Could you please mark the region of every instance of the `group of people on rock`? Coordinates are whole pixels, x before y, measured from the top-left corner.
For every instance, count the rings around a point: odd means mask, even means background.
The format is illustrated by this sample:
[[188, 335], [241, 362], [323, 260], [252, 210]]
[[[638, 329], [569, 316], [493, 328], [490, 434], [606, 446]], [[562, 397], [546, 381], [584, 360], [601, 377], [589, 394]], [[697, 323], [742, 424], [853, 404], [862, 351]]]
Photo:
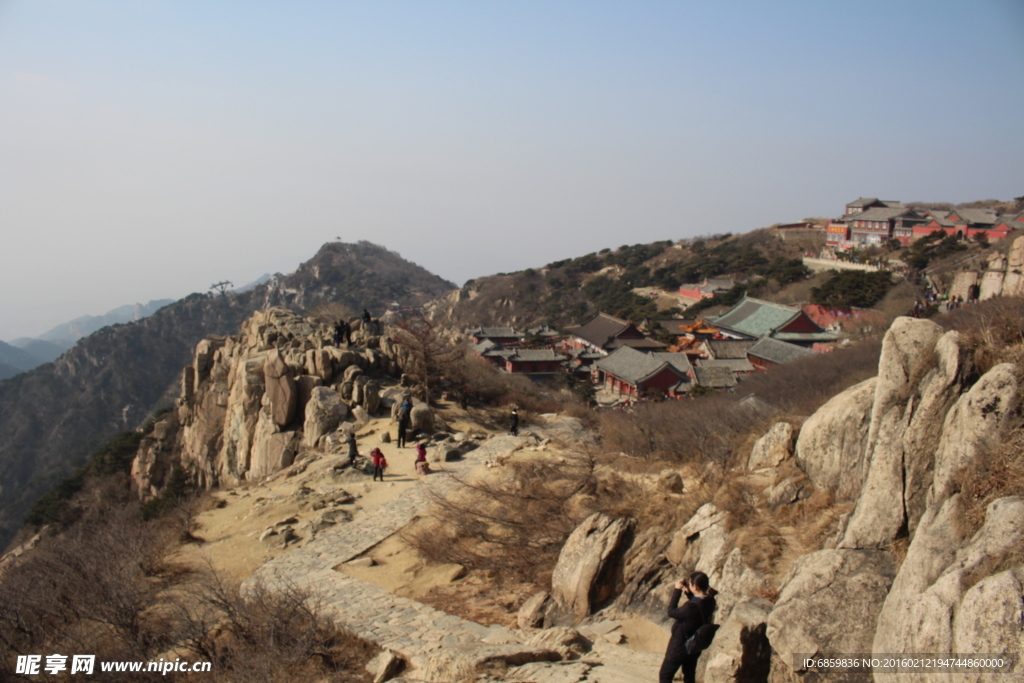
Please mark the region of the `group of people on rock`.
[[[334, 341], [337, 346], [343, 343], [352, 344], [352, 325], [342, 317], [334, 326]], [[362, 320], [364, 325], [372, 322], [372, 317], [368, 310], [363, 309]]]

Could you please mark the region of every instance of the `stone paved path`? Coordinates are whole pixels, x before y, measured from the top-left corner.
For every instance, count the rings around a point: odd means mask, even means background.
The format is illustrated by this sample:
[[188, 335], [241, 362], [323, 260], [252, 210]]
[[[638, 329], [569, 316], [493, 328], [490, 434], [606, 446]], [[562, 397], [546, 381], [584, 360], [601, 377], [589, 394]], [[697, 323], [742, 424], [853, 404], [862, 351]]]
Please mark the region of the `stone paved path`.
[[[530, 651], [530, 646], [496, 644], [516, 642], [515, 633], [502, 627], [487, 627], [443, 612], [411, 599], [396, 596], [379, 587], [345, 575], [333, 568], [362, 554], [402, 528], [429, 507], [433, 495], [443, 495], [457, 484], [449, 474], [466, 472], [485, 461], [499, 459], [531, 441], [528, 437], [496, 437], [460, 461], [445, 463], [445, 471], [432, 474], [359, 521], [337, 525], [321, 532], [304, 546], [263, 564], [244, 585], [251, 587], [258, 581], [272, 590], [292, 585], [320, 596], [326, 613], [359, 636], [397, 653], [417, 667], [422, 666], [430, 654], [440, 651], [449, 654], [458, 646], [477, 651], [496, 651], [504, 647]], [[602, 661], [536, 662], [507, 672], [507, 680], [537, 683], [627, 683], [656, 679], [660, 656], [601, 643], [598, 638], [593, 653]], [[417, 670], [403, 674], [402, 679], [417, 680]], [[437, 677], [427, 680], [450, 680], [447, 676]]]
[[498, 437], [459, 461], [445, 463], [445, 470], [430, 475], [392, 501], [376, 509], [373, 514], [355, 522], [340, 524], [321, 532], [306, 544], [264, 564], [244, 583], [248, 588], [258, 583], [272, 590], [290, 585], [313, 592], [322, 597], [327, 610], [338, 621], [362, 637], [395, 651], [412, 660], [444, 646], [475, 643], [492, 633], [492, 629], [445, 613], [413, 600], [396, 596], [385, 590], [336, 571], [334, 567], [355, 558], [395, 533], [428, 508], [433, 495], [442, 495], [456, 485], [451, 473], [464, 473], [488, 458], [527, 442], [524, 437]]

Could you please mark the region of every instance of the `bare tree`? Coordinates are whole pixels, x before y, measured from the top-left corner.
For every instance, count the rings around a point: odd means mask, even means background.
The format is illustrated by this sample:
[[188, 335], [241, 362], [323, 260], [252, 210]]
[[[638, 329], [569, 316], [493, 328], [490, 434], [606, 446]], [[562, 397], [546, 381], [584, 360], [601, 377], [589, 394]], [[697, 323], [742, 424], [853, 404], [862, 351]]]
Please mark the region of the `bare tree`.
[[460, 350], [452, 345], [442, 336], [434, 323], [421, 313], [417, 312], [400, 323], [393, 339], [397, 343], [404, 349], [403, 371], [419, 388], [425, 401], [430, 402], [432, 388], [441, 380], [447, 369], [461, 358]]

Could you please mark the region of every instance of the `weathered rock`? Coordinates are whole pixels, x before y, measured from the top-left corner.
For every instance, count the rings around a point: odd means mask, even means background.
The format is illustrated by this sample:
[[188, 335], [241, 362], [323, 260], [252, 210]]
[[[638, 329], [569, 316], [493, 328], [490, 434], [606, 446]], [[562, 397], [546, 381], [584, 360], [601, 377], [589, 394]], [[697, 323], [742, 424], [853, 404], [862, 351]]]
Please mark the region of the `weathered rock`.
[[356, 429], [359, 429], [369, 423], [370, 417], [362, 406], [356, 405], [351, 409], [352, 416], [355, 421]]
[[[783, 581], [784, 587], [774, 608], [768, 618], [767, 635], [772, 647], [791, 668], [794, 654], [839, 653], [865, 653], [869, 651], [874, 633], [874, 625], [893, 580], [895, 569], [891, 556], [885, 552], [865, 550], [821, 550], [805, 556]], [[842, 619], [836, 619], [837, 606], [842, 606]]]
[[517, 614], [517, 624], [520, 629], [534, 629], [543, 627], [546, 608], [550, 602], [551, 598], [550, 594], [545, 591], [541, 591], [530, 598], [522, 605]]
[[249, 480], [258, 480], [291, 465], [300, 447], [300, 440], [297, 432], [281, 432], [266, 409], [259, 411], [259, 417], [253, 439], [253, 444], [250, 460], [250, 468], [247, 476]]
[[278, 426], [285, 427], [289, 425], [295, 417], [297, 408], [298, 398], [297, 388], [291, 370], [287, 365], [278, 350], [274, 349], [267, 355], [264, 369], [266, 393], [271, 403], [271, 417]]
[[778, 422], [771, 427], [754, 445], [748, 460], [747, 470], [753, 470], [768, 467], [777, 467], [786, 459], [792, 456], [797, 430], [792, 424], [785, 422]]
[[385, 648], [366, 665], [366, 669], [373, 677], [374, 683], [385, 683], [399, 675], [404, 669], [406, 665], [406, 661], [394, 652]]
[[950, 494], [956, 473], [961, 467], [969, 466], [978, 455], [992, 447], [1002, 434], [1010, 417], [1014, 415], [1019, 405], [1019, 390], [1016, 365], [1004, 363], [994, 367], [958, 399], [947, 415], [942, 430], [942, 437], [936, 452], [932, 486], [927, 498], [928, 506], [941, 504]]
[[[951, 653], [996, 653], [1005, 655], [1024, 652], [1024, 563], [1014, 569], [1001, 572], [981, 580], [965, 593], [954, 618]], [[1002, 675], [1008, 678], [1021, 678], [1024, 673], [1024, 664], [1019, 655], [1013, 669]], [[992, 676], [976, 675], [966, 680], [990, 680]], [[950, 679], [963, 680], [959, 675]]]
[[1024, 267], [1024, 236], [1016, 238], [1013, 242], [1009, 251], [1007, 262], [1009, 268], [1020, 268]]
[[373, 415], [378, 409], [380, 405], [379, 386], [376, 382], [370, 381], [365, 385], [363, 392], [363, 399], [362, 404], [368, 414]]
[[1001, 271], [993, 271], [991, 270], [984, 273], [981, 280], [978, 297], [979, 300], [986, 300], [998, 296], [1002, 293], [1005, 273]]
[[556, 604], [569, 615], [581, 619], [589, 614], [593, 608], [603, 605], [615, 592], [616, 587], [621, 583], [622, 554], [633, 527], [633, 521], [626, 518], [614, 519], [601, 513], [595, 513], [582, 522], [571, 534], [562, 548], [552, 576], [552, 596]]
[[1008, 271], [1004, 277], [1002, 295], [1007, 297], [1012, 296], [1024, 296], [1024, 274], [1017, 271]]
[[700, 507], [690, 520], [674, 534], [669, 546], [665, 553], [667, 559], [675, 566], [695, 566], [696, 570], [712, 576], [720, 565], [724, 558], [729, 535], [725, 525], [727, 513], [719, 510], [713, 503], [708, 503]]
[[413, 431], [420, 430], [429, 432], [434, 430], [434, 415], [428, 405], [422, 403], [417, 405], [414, 405], [410, 413], [410, 429]]
[[250, 468], [250, 452], [253, 444], [254, 432], [265, 387], [264, 371], [265, 357], [261, 355], [243, 359], [232, 365], [228, 378], [230, 389], [225, 417], [223, 445], [218, 458], [220, 475], [227, 481], [236, 480]]
[[433, 651], [424, 657], [422, 664], [416, 668], [417, 678], [430, 683], [450, 683], [456, 681], [475, 680], [477, 674], [487, 671], [500, 671], [531, 662], [552, 662], [561, 660], [559, 653], [548, 649], [518, 644], [484, 644], [480, 645], [454, 645]]
[[348, 382], [354, 382], [355, 378], [363, 374], [363, 370], [358, 365], [354, 364], [345, 368], [343, 376], [343, 381]]
[[745, 598], [735, 605], [728, 619], [723, 621], [710, 646], [701, 656], [699, 664], [704, 668], [703, 683], [726, 683], [763, 681], [767, 680], [771, 658], [771, 648], [766, 633], [768, 617], [774, 607], [771, 602], [760, 598]]
[[[964, 603], [967, 592], [992, 575], [992, 569], [1008, 562], [1020, 568], [1019, 550], [1024, 542], [1024, 497], [999, 498], [988, 506], [984, 525], [968, 543], [958, 548], [952, 519], [958, 514], [959, 494], [948, 498], [940, 509], [930, 508], [924, 517], [908, 549], [907, 556], [886, 599], [878, 618], [873, 647], [874, 653], [930, 653], [940, 655], [962, 651], [954, 649], [958, 644], [973, 641], [987, 642], [994, 646], [1005, 641], [1010, 634], [997, 635], [982, 619], [986, 611], [997, 617], [1006, 606], [987, 601], [983, 608], [979, 600], [1005, 595], [1002, 588], [989, 592], [990, 587], [1004, 586], [1009, 577], [995, 578], [972, 595], [970, 603]], [[913, 673], [887, 674], [886, 679], [903, 683], [918, 680]], [[989, 650], [989, 654], [1000, 654], [1007, 650]]]
[[960, 391], [969, 367], [966, 356], [959, 346], [957, 332], [943, 333], [942, 328], [928, 320], [900, 318], [894, 322], [883, 341], [867, 448], [869, 466], [863, 489], [839, 547], [846, 548], [886, 548], [903, 527], [913, 531], [925, 507], [925, 498], [931, 482], [933, 460], [945, 415]]
[[866, 446], [877, 379], [872, 378], [845, 390], [828, 401], [806, 420], [800, 431], [795, 448], [795, 458], [798, 465], [807, 475], [816, 488], [824, 490], [835, 490], [837, 498], [841, 500], [854, 499], [859, 495], [867, 470]]
[[527, 640], [527, 645], [553, 650], [559, 653], [562, 659], [577, 659], [591, 650], [592, 642], [575, 629], [568, 627], [554, 627], [537, 632]]
[[325, 387], [318, 387], [313, 389], [312, 395], [306, 409], [303, 443], [310, 448], [316, 447], [318, 441], [323, 436], [334, 430], [346, 416], [348, 411], [337, 392]]
[[391, 440], [390, 432], [384, 431], [380, 433], [379, 439], [381, 443], [391, 443], [392, 439]]
[[673, 470], [664, 470], [659, 475], [657, 481], [657, 487], [661, 490], [670, 493], [681, 494], [684, 490], [684, 483], [683, 479], [679, 473]]
[[298, 391], [298, 402], [296, 415], [304, 420], [305, 410], [312, 395], [313, 389], [323, 385], [322, 381], [319, 377], [310, 375], [301, 375], [296, 378], [296, 384]]
[[724, 619], [729, 617], [735, 605], [743, 600], [765, 594], [773, 587], [772, 583], [764, 573], [747, 565], [740, 548], [734, 548], [727, 556], [720, 571], [709, 575], [711, 585], [715, 587], [721, 586], [726, 588], [717, 597], [717, 609], [716, 616], [721, 624]]

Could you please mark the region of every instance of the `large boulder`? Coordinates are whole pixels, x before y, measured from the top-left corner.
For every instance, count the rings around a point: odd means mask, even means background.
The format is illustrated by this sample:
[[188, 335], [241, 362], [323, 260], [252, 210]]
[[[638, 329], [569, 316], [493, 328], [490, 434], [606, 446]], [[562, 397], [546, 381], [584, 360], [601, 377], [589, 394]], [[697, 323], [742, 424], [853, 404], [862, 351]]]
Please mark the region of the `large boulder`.
[[[873, 653], [929, 653], [938, 655], [968, 652], [1003, 654], [1020, 651], [1021, 632], [1020, 592], [1009, 598], [1008, 589], [1018, 580], [1022, 566], [1019, 549], [1024, 545], [1024, 497], [999, 498], [988, 506], [983, 527], [965, 545], [958, 544], [954, 521], [958, 514], [959, 498], [958, 494], [946, 499], [941, 508], [930, 508], [922, 519], [879, 616], [873, 644]], [[909, 683], [918, 680], [917, 673], [886, 674], [886, 680]], [[959, 649], [973, 643], [994, 649]], [[1012, 569], [1011, 575], [992, 570], [1007, 565]], [[1017, 661], [1017, 673], [1024, 672], [1024, 665]]]
[[414, 405], [410, 413], [410, 430], [415, 431], [419, 430], [428, 432], [434, 430], [434, 414], [426, 403], [421, 403]]
[[362, 404], [366, 411], [371, 415], [377, 412], [380, 405], [379, 385], [373, 381], [368, 381], [363, 389]]
[[832, 398], [807, 419], [801, 428], [795, 447], [795, 460], [817, 489], [836, 491], [837, 498], [844, 500], [854, 499], [859, 495], [867, 470], [866, 448], [872, 407], [877, 380], [872, 378], [849, 388]]
[[259, 412], [259, 419], [256, 426], [250, 460], [250, 468], [246, 478], [251, 481], [257, 481], [291, 465], [301, 445], [301, 441], [297, 432], [282, 432], [265, 408]]
[[537, 593], [527, 600], [521, 607], [517, 614], [517, 624], [520, 629], [537, 629], [543, 626], [546, 610], [550, 603], [551, 598], [549, 593], [542, 591]]
[[664, 555], [675, 567], [692, 566], [712, 577], [721, 565], [725, 557], [729, 534], [726, 524], [727, 512], [720, 510], [712, 503], [706, 503], [674, 534]]
[[343, 403], [339, 394], [328, 387], [315, 387], [307, 406], [303, 430], [304, 434], [303, 440], [305, 445], [311, 448], [316, 447], [317, 443], [321, 437], [333, 431], [348, 414], [347, 406]]
[[[783, 581], [784, 586], [767, 622], [767, 635], [772, 647], [789, 667], [794, 666], [794, 655], [826, 653], [865, 653], [870, 651], [876, 620], [893, 580], [895, 567], [891, 556], [886, 552], [866, 550], [821, 550], [805, 556]], [[841, 608], [842, 619], [836, 617]]]
[[747, 466], [749, 470], [778, 466], [786, 459], [793, 455], [794, 442], [798, 429], [791, 424], [786, 422], [777, 422], [765, 434], [756, 441], [749, 457]]
[[955, 332], [944, 333], [941, 327], [930, 321], [911, 318], [897, 318], [883, 340], [867, 447], [868, 469], [863, 489], [839, 547], [845, 548], [886, 548], [904, 528], [912, 533], [925, 508], [925, 499], [931, 480], [933, 461], [946, 414], [959, 394], [970, 368], [968, 356], [959, 346], [959, 335]]
[[228, 480], [235, 479], [248, 470], [254, 432], [265, 388], [265, 375], [263, 371], [266, 359], [261, 354], [257, 356], [241, 359], [232, 366], [228, 380], [230, 388], [225, 418], [223, 444], [219, 458], [221, 475]]
[[264, 374], [266, 393], [270, 401], [271, 418], [279, 427], [286, 427], [295, 419], [298, 403], [298, 393], [292, 370], [286, 363], [278, 350], [274, 349], [267, 355], [263, 370]]
[[940, 504], [950, 495], [955, 476], [960, 468], [970, 465], [977, 456], [995, 445], [1019, 407], [1018, 366], [1003, 363], [994, 367], [958, 399], [946, 417], [939, 446], [936, 452], [932, 484], [927, 500], [929, 506]]
[[556, 627], [538, 631], [528, 639], [526, 644], [532, 646], [539, 647], [558, 652], [563, 659], [576, 659], [590, 651], [592, 645], [591, 641], [579, 633], [576, 629], [568, 627]]
[[701, 656], [699, 665], [704, 668], [703, 683], [752, 683], [767, 680], [771, 658], [771, 648], [766, 633], [768, 617], [773, 608], [772, 603], [762, 598], [745, 598], [735, 605], [728, 619], [723, 620], [710, 646]]
[[1017, 269], [1024, 267], [1024, 236], [1015, 238], [1008, 253], [1008, 267], [1012, 269], [1016, 268]]
[[621, 559], [634, 524], [632, 520], [625, 518], [616, 519], [602, 513], [595, 513], [586, 519], [573, 531], [562, 548], [552, 576], [552, 597], [561, 610], [576, 619], [581, 619], [590, 614], [593, 608], [601, 606], [614, 595], [621, 581]]

